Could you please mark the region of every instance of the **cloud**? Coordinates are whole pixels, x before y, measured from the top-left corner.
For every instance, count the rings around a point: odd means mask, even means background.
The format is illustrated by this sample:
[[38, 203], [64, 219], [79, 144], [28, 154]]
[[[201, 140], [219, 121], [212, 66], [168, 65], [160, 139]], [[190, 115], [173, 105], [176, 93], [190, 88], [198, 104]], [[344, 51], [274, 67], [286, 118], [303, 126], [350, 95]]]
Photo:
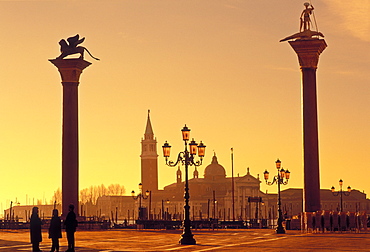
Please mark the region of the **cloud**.
[[369, 13], [370, 9], [369, 0], [358, 0], [354, 1], [342, 0], [328, 0], [327, 4], [329, 8], [328, 10], [333, 12], [333, 16], [337, 16], [339, 18], [333, 22], [345, 30], [350, 31], [352, 35], [362, 40], [366, 41], [370, 41], [370, 35], [369, 37], [370, 29], [370, 24]]

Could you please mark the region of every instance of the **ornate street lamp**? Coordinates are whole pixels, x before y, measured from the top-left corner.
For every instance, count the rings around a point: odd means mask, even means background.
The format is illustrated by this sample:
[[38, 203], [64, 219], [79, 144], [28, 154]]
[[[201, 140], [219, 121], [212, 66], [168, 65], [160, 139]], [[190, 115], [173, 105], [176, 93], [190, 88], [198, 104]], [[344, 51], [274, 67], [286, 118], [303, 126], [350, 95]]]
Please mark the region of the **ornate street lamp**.
[[[184, 200], [185, 198], [184, 207], [183, 235], [182, 233], [179, 243], [183, 245], [195, 245], [196, 241], [193, 237], [191, 230], [190, 213], [189, 198], [188, 171], [188, 166], [193, 166], [197, 167], [201, 165], [203, 158], [205, 154], [205, 145], [201, 142], [198, 144], [193, 140], [188, 143], [190, 136], [190, 129], [185, 125], [183, 129], [181, 130], [184, 143], [185, 143], [185, 150], [179, 153], [176, 162], [170, 161], [168, 159], [170, 156], [170, 150], [171, 146], [166, 141], [162, 147], [163, 149], [163, 154], [165, 158], [166, 164], [171, 167], [175, 167], [179, 163], [185, 166], [185, 187]], [[199, 161], [195, 161], [194, 158], [198, 151]], [[187, 149], [189, 144], [189, 150]]]
[[285, 230], [282, 224], [283, 222], [283, 217], [281, 207], [281, 203], [280, 186], [281, 184], [285, 185], [288, 184], [288, 181], [290, 177], [290, 173], [288, 169], [286, 171], [282, 168], [281, 167], [281, 162], [278, 158], [276, 162], [277, 173], [278, 174], [274, 176], [272, 182], [268, 182], [269, 177], [269, 173], [266, 169], [264, 173], [264, 178], [266, 182], [267, 185], [272, 185], [276, 183], [278, 187], [278, 225], [276, 231], [277, 234], [284, 234]]
[[139, 215], [138, 219], [141, 220], [143, 218], [142, 209], [142, 199], [148, 199], [148, 198], [150, 194], [151, 193], [147, 190], [145, 193], [145, 195], [143, 195], [142, 190], [142, 183], [139, 183], [139, 194], [135, 196], [135, 192], [136, 191], [132, 190], [131, 195], [132, 196], [134, 200], [138, 200], [139, 198]]
[[352, 190], [350, 186], [347, 187], [347, 191], [343, 191], [342, 188], [343, 184], [343, 180], [341, 179], [339, 180], [340, 190], [336, 192], [334, 186], [331, 187], [331, 191], [333, 195], [333, 196], [337, 196], [340, 195], [340, 212], [344, 211], [343, 210], [343, 195], [345, 196], [349, 196], [351, 192], [351, 190]]

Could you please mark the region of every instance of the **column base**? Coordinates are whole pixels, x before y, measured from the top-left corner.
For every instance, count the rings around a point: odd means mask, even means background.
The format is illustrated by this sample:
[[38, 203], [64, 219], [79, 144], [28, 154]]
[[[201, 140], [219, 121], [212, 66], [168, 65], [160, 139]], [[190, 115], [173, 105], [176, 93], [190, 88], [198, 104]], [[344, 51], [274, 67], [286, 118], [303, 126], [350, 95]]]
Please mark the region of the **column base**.
[[183, 245], [196, 245], [196, 240], [194, 239], [192, 234], [188, 234], [184, 233], [180, 236], [182, 236], [180, 240], [179, 241], [180, 244]]
[[282, 226], [278, 226], [276, 230], [276, 234], [285, 234], [286, 233], [284, 227]]

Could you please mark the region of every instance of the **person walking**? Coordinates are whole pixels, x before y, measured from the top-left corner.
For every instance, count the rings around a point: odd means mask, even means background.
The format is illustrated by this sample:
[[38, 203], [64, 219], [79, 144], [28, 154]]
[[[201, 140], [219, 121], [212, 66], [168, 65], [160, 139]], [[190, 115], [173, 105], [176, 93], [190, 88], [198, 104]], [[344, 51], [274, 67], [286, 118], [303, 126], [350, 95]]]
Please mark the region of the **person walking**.
[[71, 204], [69, 206], [69, 212], [66, 217], [66, 220], [64, 221], [65, 229], [67, 237], [68, 244], [68, 248], [66, 252], [74, 252], [75, 242], [74, 233], [76, 232], [76, 228], [78, 224], [77, 222], [76, 215], [74, 212], [74, 206], [75, 205]]
[[52, 244], [51, 251], [52, 252], [56, 251], [59, 252], [59, 238], [62, 238], [61, 227], [61, 220], [59, 216], [58, 215], [58, 210], [56, 209], [53, 210], [53, 215], [50, 223], [49, 230], [49, 238], [53, 239], [52, 240]]
[[42, 222], [38, 214], [38, 207], [33, 207], [32, 212], [32, 214], [30, 220], [30, 238], [32, 245], [32, 251], [41, 251], [39, 247], [39, 243], [42, 242], [42, 235], [41, 230]]

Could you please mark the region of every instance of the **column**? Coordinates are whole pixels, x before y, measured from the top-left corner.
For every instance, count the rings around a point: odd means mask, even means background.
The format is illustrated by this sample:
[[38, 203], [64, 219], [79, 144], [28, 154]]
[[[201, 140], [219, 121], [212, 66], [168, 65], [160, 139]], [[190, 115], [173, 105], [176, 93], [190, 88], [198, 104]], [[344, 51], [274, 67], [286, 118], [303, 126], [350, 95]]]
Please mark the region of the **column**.
[[304, 208], [304, 212], [313, 212], [321, 209], [320, 202], [320, 185], [319, 162], [318, 131], [317, 108], [316, 83], [316, 72], [319, 56], [327, 46], [325, 40], [321, 39], [298, 39], [294, 41], [289, 41], [289, 43], [297, 54], [302, 73], [302, 96], [303, 130], [304, 168], [304, 196], [303, 194]]
[[62, 215], [66, 216], [68, 212], [68, 208], [69, 204], [74, 204], [76, 215], [79, 215], [79, 147], [78, 124], [78, 93], [79, 77], [83, 70], [91, 64], [83, 59], [54, 59], [49, 61], [56, 66], [61, 75], [63, 90], [63, 115], [62, 138]]

